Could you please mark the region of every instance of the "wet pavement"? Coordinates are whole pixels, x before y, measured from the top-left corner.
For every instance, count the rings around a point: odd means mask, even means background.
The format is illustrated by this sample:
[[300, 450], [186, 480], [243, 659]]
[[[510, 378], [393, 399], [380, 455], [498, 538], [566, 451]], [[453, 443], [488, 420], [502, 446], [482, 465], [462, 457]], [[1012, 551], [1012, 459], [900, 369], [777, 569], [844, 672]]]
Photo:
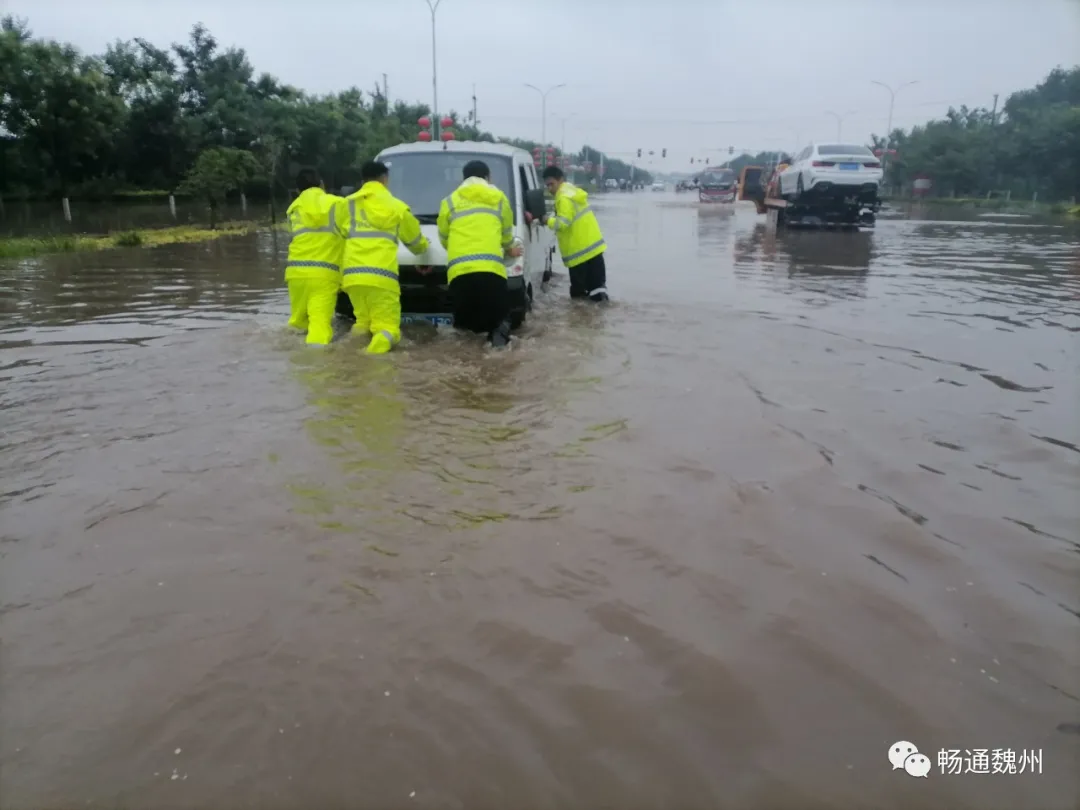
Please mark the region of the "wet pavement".
[[[705, 209], [670, 193], [601, 198], [613, 304], [603, 310], [569, 304], [565, 274], [544, 295], [512, 351], [492, 354], [474, 340], [413, 330], [395, 354], [371, 359], [349, 338], [323, 352], [282, 331], [288, 308], [279, 273], [285, 245], [267, 234], [199, 245], [75, 256], [0, 267], [0, 632], [0, 804], [5, 810], [84, 807], [437, 808], [1077, 808], [1080, 796], [1080, 421], [1077, 416], [1080, 267], [1077, 230], [1031, 219], [883, 217], [874, 233], [768, 233], [752, 210]], [[931, 761], [925, 780], [889, 765], [888, 748], [909, 740]], [[1007, 770], [1010, 754], [1024, 773], [941, 773], [938, 751], [957, 748], [959, 769]], [[1041, 773], [1030, 773], [1029, 751], [1041, 752]]]

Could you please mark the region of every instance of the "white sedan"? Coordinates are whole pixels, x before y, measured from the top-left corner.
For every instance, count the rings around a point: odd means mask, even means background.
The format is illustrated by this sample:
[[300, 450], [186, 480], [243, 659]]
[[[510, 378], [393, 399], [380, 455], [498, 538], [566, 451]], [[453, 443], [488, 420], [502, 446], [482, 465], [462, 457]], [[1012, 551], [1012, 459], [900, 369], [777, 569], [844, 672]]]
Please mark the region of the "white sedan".
[[665, 191], [665, 184], [661, 182], [654, 182], [650, 188], [654, 191]]
[[862, 203], [873, 204], [877, 202], [883, 175], [880, 161], [867, 146], [847, 144], [812, 144], [799, 153], [779, 177], [781, 195], [790, 199], [809, 197], [829, 197], [836, 198], [857, 197]]

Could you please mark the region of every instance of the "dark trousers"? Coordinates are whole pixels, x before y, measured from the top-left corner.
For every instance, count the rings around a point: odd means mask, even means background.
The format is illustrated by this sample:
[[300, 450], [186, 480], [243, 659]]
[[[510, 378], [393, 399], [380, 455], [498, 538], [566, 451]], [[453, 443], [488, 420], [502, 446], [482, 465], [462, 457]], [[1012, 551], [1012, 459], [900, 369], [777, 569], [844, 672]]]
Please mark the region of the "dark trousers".
[[452, 302], [454, 327], [478, 333], [491, 333], [508, 321], [509, 311], [509, 297], [507, 279], [491, 272], [474, 272], [455, 278], [449, 285]]
[[602, 253], [574, 267], [569, 268], [570, 286], [570, 297], [574, 299], [587, 298], [598, 290], [606, 291], [606, 269], [603, 252]]

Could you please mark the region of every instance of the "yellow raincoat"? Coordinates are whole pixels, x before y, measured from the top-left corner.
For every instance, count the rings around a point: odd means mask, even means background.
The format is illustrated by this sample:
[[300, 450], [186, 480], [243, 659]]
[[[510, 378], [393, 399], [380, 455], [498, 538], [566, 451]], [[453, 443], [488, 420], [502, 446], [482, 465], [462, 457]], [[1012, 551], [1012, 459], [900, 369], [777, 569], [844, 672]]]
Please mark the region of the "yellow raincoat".
[[332, 322], [341, 278], [340, 269], [345, 241], [335, 228], [338, 209], [344, 209], [344, 200], [319, 188], [309, 188], [301, 193], [288, 208], [286, 214], [291, 236], [285, 278], [289, 291], [291, 313], [288, 326], [307, 331], [307, 344], [328, 345], [332, 338]]
[[373, 334], [367, 350], [373, 353], [385, 353], [400, 340], [400, 289], [397, 251], [399, 239], [415, 256], [428, 250], [428, 240], [422, 235], [419, 223], [406, 204], [394, 197], [384, 185], [376, 181], [369, 181], [346, 199], [336, 212], [337, 232], [346, 238], [342, 265], [342, 286], [352, 302], [356, 319], [352, 332]]
[[572, 268], [606, 251], [606, 244], [595, 216], [588, 203], [588, 195], [584, 190], [564, 181], [559, 186], [555, 194], [555, 214], [547, 219], [547, 225], [555, 231], [562, 259], [567, 268]]
[[466, 179], [454, 192], [441, 203], [437, 221], [439, 238], [448, 255], [447, 272], [448, 284], [461, 275], [479, 272], [492, 272], [506, 279], [507, 272], [503, 257], [513, 242], [513, 214], [510, 202], [502, 191], [482, 178], [471, 177]]

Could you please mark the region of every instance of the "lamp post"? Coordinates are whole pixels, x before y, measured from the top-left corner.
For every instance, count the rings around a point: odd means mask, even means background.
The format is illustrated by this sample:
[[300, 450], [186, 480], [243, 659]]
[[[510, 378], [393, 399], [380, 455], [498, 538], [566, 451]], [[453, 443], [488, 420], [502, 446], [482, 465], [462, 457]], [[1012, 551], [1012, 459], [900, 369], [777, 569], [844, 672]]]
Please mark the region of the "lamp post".
[[565, 156], [565, 144], [566, 126], [567, 122], [575, 116], [575, 114], [571, 114], [571, 115], [560, 118], [561, 128], [561, 137], [560, 152]]
[[895, 98], [896, 94], [905, 87], [918, 83], [917, 80], [907, 82], [894, 88], [880, 81], [872, 80], [871, 83], [881, 86], [888, 90], [890, 94], [890, 102], [887, 123], [887, 129], [883, 154], [882, 167], [884, 168], [891, 142], [892, 130], [892, 124]]
[[437, 70], [436, 47], [436, 12], [442, 0], [426, 0], [431, 16], [432, 46], [432, 74], [433, 96], [433, 106], [431, 116], [433, 124], [434, 136], [436, 140], [439, 138], [439, 118], [437, 94]]
[[842, 115], [836, 113], [832, 111], [825, 111], [825, 114], [835, 118], [837, 122], [837, 141], [841, 141], [842, 126], [843, 120], [849, 115], [853, 114], [854, 111], [850, 111], [846, 112]]
[[542, 131], [541, 133], [542, 141], [541, 145], [542, 151], [542, 168], [546, 168], [546, 152], [543, 151], [546, 147], [546, 100], [548, 95], [555, 90], [567, 86], [564, 84], [554, 85], [545, 91], [531, 84], [526, 83], [525, 86], [534, 90], [540, 94], [542, 102]]

